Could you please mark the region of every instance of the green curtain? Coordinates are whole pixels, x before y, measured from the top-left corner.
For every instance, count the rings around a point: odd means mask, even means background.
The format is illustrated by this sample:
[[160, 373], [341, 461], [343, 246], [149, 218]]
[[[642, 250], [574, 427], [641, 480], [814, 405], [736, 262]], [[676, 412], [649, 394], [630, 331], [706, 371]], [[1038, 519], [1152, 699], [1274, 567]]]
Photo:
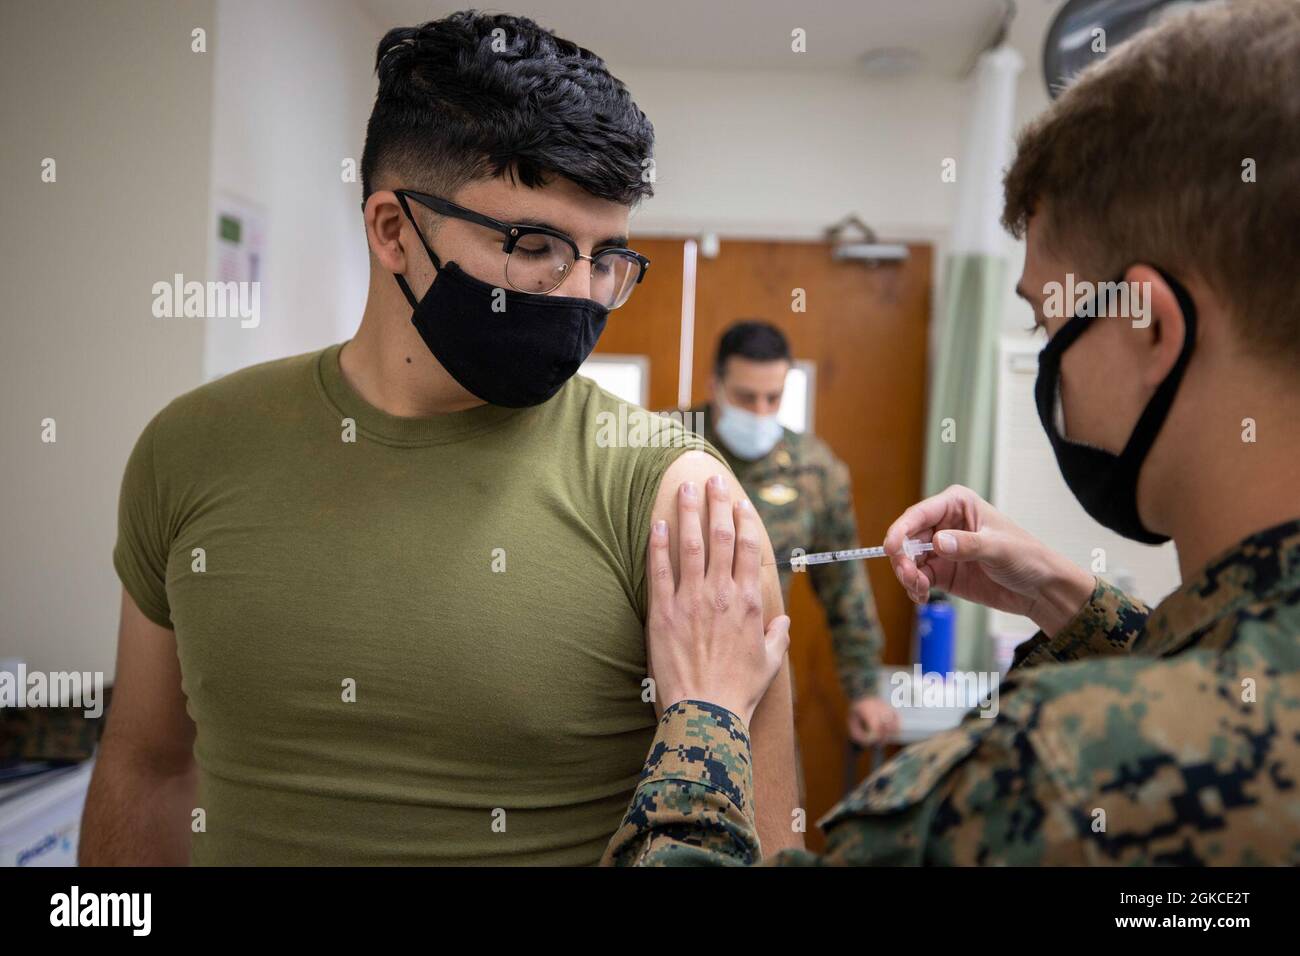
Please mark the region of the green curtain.
[[[932, 495], [955, 483], [966, 485], [987, 499], [991, 492], [997, 388], [997, 353], [1008, 264], [1004, 258], [983, 254], [954, 254], [946, 261], [942, 316], [936, 360], [931, 381], [925, 460], [925, 495]], [[993, 670], [993, 654], [986, 637], [988, 613], [984, 607], [956, 599], [956, 663], [961, 669]]]

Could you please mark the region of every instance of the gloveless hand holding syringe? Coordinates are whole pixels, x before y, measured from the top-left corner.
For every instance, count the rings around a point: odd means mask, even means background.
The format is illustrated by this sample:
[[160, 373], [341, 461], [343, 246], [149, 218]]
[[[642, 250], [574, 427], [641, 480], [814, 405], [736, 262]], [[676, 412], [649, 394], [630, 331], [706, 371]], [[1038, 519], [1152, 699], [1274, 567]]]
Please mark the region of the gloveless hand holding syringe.
[[[824, 564], [844, 561], [861, 560], [888, 556], [883, 546], [879, 546], [800, 555], [775, 562], [776, 567], [790, 566], [793, 571], [804, 571], [808, 565]], [[933, 551], [933, 543], [910, 538], [905, 538], [902, 551], [910, 559], [914, 559], [919, 554]]]

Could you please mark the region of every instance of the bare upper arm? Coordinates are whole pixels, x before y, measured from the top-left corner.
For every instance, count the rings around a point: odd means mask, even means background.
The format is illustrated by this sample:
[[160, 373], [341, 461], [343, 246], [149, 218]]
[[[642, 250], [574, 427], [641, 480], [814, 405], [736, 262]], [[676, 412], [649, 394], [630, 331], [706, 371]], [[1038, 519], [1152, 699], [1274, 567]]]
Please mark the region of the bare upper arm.
[[148, 620], [124, 588], [122, 598], [113, 696], [104, 733], [104, 746], [128, 751], [133, 758], [144, 761], [160, 774], [185, 772], [191, 767], [195, 727], [187, 712], [174, 632]]
[[[756, 822], [764, 854], [771, 855], [782, 849], [803, 847], [802, 834], [790, 825], [799, 800], [793, 719], [793, 690], [787, 658], [756, 710], [750, 726], [754, 773]], [[680, 455], [665, 472], [655, 499], [651, 521], [667, 521], [672, 542], [677, 540], [677, 495], [679, 487], [686, 481], [694, 482], [699, 489], [702, 507], [701, 517], [707, 528], [708, 506], [705, 483], [712, 475], [721, 474], [727, 483], [733, 503], [747, 497], [739, 482], [725, 465], [707, 452], [692, 450]], [[783, 612], [783, 598], [771, 543], [764, 528], [762, 535], [762, 587], [765, 625]], [[676, 548], [669, 548], [675, 579], [679, 577]]]
[[[740, 483], [725, 465], [707, 452], [692, 450], [682, 454], [667, 469], [661, 481], [652, 510], [651, 521], [665, 520], [668, 524], [671, 540], [676, 541], [677, 531], [677, 491], [687, 481], [695, 482], [700, 491], [702, 506], [702, 517], [707, 528], [708, 506], [704, 483], [715, 474], [722, 475], [728, 486], [733, 503], [747, 497]], [[783, 599], [770, 540], [764, 528], [762, 537], [763, 561], [762, 587], [764, 602], [764, 624], [783, 613]], [[670, 553], [675, 579], [679, 576], [676, 548], [671, 548]]]

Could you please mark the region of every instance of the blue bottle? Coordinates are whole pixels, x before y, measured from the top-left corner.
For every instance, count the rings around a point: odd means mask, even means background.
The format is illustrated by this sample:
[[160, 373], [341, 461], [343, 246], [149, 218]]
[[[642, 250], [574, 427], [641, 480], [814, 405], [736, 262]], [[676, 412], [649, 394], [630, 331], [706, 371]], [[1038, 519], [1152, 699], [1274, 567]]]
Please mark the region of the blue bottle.
[[919, 663], [924, 674], [935, 673], [945, 676], [953, 672], [955, 655], [955, 609], [941, 592], [932, 592], [928, 602], [917, 609], [917, 638]]

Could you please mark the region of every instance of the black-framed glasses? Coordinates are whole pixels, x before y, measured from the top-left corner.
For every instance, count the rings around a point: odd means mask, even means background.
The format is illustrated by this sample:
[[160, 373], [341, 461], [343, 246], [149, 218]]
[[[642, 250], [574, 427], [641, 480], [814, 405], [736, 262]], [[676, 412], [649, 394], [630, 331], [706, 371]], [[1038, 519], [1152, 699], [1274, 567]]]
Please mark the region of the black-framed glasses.
[[403, 189], [393, 190], [409, 217], [408, 197], [442, 215], [476, 224], [500, 233], [504, 239], [502, 248], [507, 257], [505, 273], [507, 282], [515, 290], [529, 294], [546, 294], [553, 291], [563, 283], [578, 260], [587, 260], [591, 265], [591, 299], [611, 311], [626, 302], [635, 286], [641, 282], [650, 263], [649, 259], [632, 250], [619, 247], [601, 249], [589, 256], [581, 253], [575, 241], [567, 235], [547, 227], [506, 223], [473, 211], [437, 196]]

